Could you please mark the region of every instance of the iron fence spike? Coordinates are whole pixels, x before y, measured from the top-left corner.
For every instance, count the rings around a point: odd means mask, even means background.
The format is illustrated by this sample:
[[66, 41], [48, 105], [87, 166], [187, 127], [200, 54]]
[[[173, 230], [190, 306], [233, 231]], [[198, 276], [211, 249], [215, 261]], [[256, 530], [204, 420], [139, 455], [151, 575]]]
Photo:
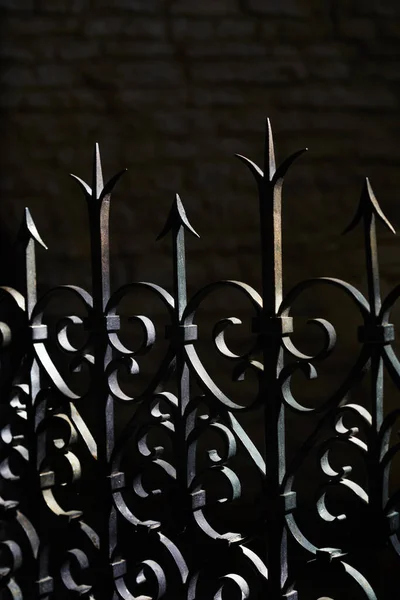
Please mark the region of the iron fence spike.
[[156, 241], [160, 240], [164, 237], [171, 231], [176, 231], [182, 226], [189, 231], [194, 235], [199, 238], [200, 238], [199, 234], [195, 230], [190, 223], [187, 217], [186, 212], [180, 197], [179, 194], [176, 194], [170, 210], [165, 224], [160, 234], [157, 236]]
[[370, 213], [375, 214], [382, 223], [394, 234], [396, 233], [394, 228], [383, 212], [373, 191], [372, 187], [368, 178], [365, 178], [364, 184], [362, 190], [359, 203], [355, 215], [349, 225], [343, 230], [342, 234], [345, 234], [354, 229], [363, 218], [367, 218]]
[[24, 208], [24, 214], [21, 223], [18, 235], [18, 239], [26, 244], [30, 239], [33, 239], [46, 250], [49, 249], [42, 239], [38, 231], [28, 207]]

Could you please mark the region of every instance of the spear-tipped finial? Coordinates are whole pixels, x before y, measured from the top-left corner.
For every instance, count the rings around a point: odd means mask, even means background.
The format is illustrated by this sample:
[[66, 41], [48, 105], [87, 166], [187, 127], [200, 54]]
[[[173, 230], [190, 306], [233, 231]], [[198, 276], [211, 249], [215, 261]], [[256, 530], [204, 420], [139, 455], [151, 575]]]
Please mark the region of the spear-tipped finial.
[[343, 232], [344, 234], [354, 229], [362, 219], [369, 215], [374, 214], [392, 233], [396, 233], [394, 228], [383, 212], [376, 198], [368, 178], [366, 178], [363, 187], [358, 207], [355, 216]]
[[47, 249], [46, 245], [43, 241], [39, 233], [28, 208], [25, 208], [23, 217], [18, 235], [18, 239], [22, 245], [21, 251], [23, 251], [25, 268], [25, 283], [24, 281], [26, 304], [27, 317], [30, 319], [37, 301], [36, 274], [36, 259], [35, 242], [39, 244], [44, 248]]
[[95, 142], [92, 175], [92, 188], [85, 181], [73, 174], [70, 174], [79, 184], [87, 200], [93, 199], [102, 201], [107, 195], [111, 194], [116, 184], [120, 178], [127, 169], [122, 170], [108, 180], [104, 186], [99, 144]]
[[252, 173], [258, 185], [264, 184], [264, 186], [269, 183], [274, 187], [279, 181], [282, 185], [285, 176], [292, 163], [302, 154], [307, 151], [307, 148], [302, 149], [292, 154], [277, 167], [276, 166], [274, 145], [272, 129], [270, 119], [266, 118], [266, 126], [264, 150], [264, 171], [255, 163], [243, 155], [237, 154], [234, 155], [245, 164]]
[[157, 237], [157, 241], [163, 238], [169, 231], [178, 230], [182, 226], [184, 227], [193, 234], [197, 237], [201, 237], [198, 234], [191, 225], [188, 219], [183, 205], [179, 195], [176, 193], [172, 206], [168, 215], [167, 220], [161, 232]]
[[381, 297], [376, 229], [376, 217], [391, 231], [395, 233], [394, 228], [384, 214], [374, 194], [368, 178], [366, 178], [364, 184], [356, 213], [353, 219], [343, 233], [350, 231], [356, 227], [359, 222], [363, 222], [367, 270], [368, 292], [371, 311], [371, 317], [375, 319], [381, 310]]
[[23, 216], [18, 235], [18, 240], [27, 243], [31, 239], [32, 239], [42, 246], [45, 250], [49, 249], [42, 239], [38, 231], [31, 214], [28, 208], [25, 207]]

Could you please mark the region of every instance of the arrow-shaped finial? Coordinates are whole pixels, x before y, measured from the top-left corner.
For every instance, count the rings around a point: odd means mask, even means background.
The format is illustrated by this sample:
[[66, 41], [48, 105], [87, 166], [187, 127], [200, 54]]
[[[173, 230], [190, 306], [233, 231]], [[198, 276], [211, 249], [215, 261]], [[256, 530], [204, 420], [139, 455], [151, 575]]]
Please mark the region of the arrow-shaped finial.
[[267, 174], [268, 181], [271, 181], [276, 171], [276, 166], [274, 144], [272, 129], [270, 119], [266, 118], [265, 138], [264, 145], [264, 171], [255, 163], [246, 157], [240, 154], [236, 154], [234, 155], [245, 164], [249, 168], [257, 182], [259, 185]]
[[368, 178], [366, 178], [364, 184], [361, 195], [359, 204], [355, 215], [350, 224], [345, 229], [342, 234], [344, 234], [354, 229], [363, 218], [372, 213], [393, 233], [396, 234], [395, 230], [383, 212], [375, 196]]
[[294, 153], [284, 160], [277, 168], [276, 166], [274, 145], [272, 129], [270, 119], [266, 118], [266, 127], [264, 151], [264, 173], [258, 165], [243, 155], [238, 154], [234, 155], [247, 166], [253, 175], [260, 189], [261, 183], [264, 186], [270, 183], [273, 188], [279, 181], [282, 185], [285, 176], [292, 163], [302, 154], [308, 149], [306, 148], [302, 149]]
[[92, 188], [85, 181], [73, 174], [70, 174], [79, 184], [87, 200], [93, 199], [102, 201], [107, 195], [111, 194], [116, 184], [122, 175], [128, 169], [123, 169], [115, 175], [104, 185], [103, 178], [99, 144], [95, 143], [92, 176]]
[[18, 240], [27, 243], [31, 239], [35, 240], [38, 243], [45, 249], [47, 250], [48, 248], [42, 239], [39, 233], [28, 208], [25, 206], [23, 218], [21, 223], [18, 235]]
[[257, 184], [259, 199], [261, 244], [262, 248], [262, 255], [263, 311], [270, 316], [275, 313], [282, 299], [282, 229], [281, 218], [282, 210], [281, 206], [283, 185], [286, 174], [292, 164], [306, 149], [295, 152], [287, 158], [277, 167], [276, 163], [272, 130], [270, 120], [267, 118], [264, 146], [264, 171], [256, 164], [243, 155], [236, 155], [250, 170]]
[[36, 305], [37, 296], [36, 281], [36, 261], [35, 242], [39, 244], [46, 249], [48, 248], [43, 241], [39, 233], [28, 208], [25, 209], [18, 236], [18, 240], [23, 244], [23, 249], [25, 268], [25, 278], [24, 285], [25, 289], [26, 309], [29, 320]]
[[177, 193], [176, 195], [169, 213], [164, 227], [161, 232], [156, 239], [159, 240], [163, 238], [169, 231], [178, 229], [182, 226], [184, 227], [193, 234], [197, 237], [201, 237], [198, 234], [191, 225], [187, 217], [184, 207], [180, 198]]
[[355, 216], [343, 233], [350, 231], [356, 227], [361, 220], [364, 224], [365, 247], [367, 270], [368, 292], [371, 311], [371, 317], [376, 318], [380, 311], [381, 307], [381, 296], [379, 272], [379, 266], [377, 246], [376, 227], [376, 217], [391, 231], [396, 233], [393, 227], [382, 211], [372, 189], [368, 178], [366, 178], [364, 184], [361, 195], [360, 200]]

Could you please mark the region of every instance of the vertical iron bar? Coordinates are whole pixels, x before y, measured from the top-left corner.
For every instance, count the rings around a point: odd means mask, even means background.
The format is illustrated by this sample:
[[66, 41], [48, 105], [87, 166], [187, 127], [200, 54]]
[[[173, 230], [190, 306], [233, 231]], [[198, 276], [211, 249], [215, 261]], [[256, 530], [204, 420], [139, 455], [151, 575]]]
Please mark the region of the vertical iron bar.
[[185, 236], [184, 227], [180, 222], [172, 230], [173, 260], [174, 296], [176, 303], [176, 369], [179, 417], [175, 423], [176, 429], [177, 443], [176, 447], [177, 451], [176, 457], [177, 463], [177, 479], [180, 490], [179, 496], [181, 500], [181, 505], [179, 510], [181, 522], [180, 527], [182, 532], [187, 524], [188, 513], [187, 508], [187, 456], [186, 433], [186, 409], [190, 399], [190, 379], [188, 366], [185, 360], [184, 340], [179, 337], [182, 314], [186, 306], [187, 297], [185, 253]]
[[105, 313], [110, 297], [109, 232], [109, 220], [111, 193], [115, 185], [125, 170], [119, 172], [104, 185], [99, 147], [96, 143], [94, 151], [92, 179], [92, 188], [78, 177], [71, 175], [79, 182], [87, 201], [90, 232], [92, 286], [93, 306], [89, 320], [94, 356], [94, 362], [91, 383], [91, 396], [94, 408], [98, 442], [98, 467], [96, 471], [93, 492], [95, 508], [99, 516], [100, 557], [98, 573], [95, 583], [100, 598], [113, 598], [113, 586], [110, 559], [116, 544], [116, 516], [112, 506], [112, 496], [110, 482], [109, 462], [114, 445], [114, 402], [108, 386], [106, 369], [112, 358], [112, 350], [109, 343], [107, 317]]
[[[261, 341], [264, 368], [260, 392], [264, 402], [266, 463], [266, 531], [269, 592], [274, 600], [285, 598], [293, 600], [298, 596], [294, 590], [283, 596], [283, 587], [286, 582], [288, 573], [287, 556], [287, 534], [285, 526], [285, 497], [282, 492], [282, 484], [286, 469], [285, 440], [285, 414], [279, 379], [283, 366], [283, 358], [282, 337], [292, 332], [291, 318], [277, 316], [282, 300], [282, 231], [281, 216], [282, 188], [285, 176], [290, 166], [306, 149], [294, 152], [276, 168], [272, 130], [267, 118], [264, 155], [264, 171], [244, 156], [237, 155], [249, 168], [258, 183], [259, 200], [262, 276], [262, 291], [263, 305], [257, 330]], [[290, 505], [293, 510], [293, 497]]]
[[99, 477], [96, 502], [101, 515], [100, 532], [100, 568], [99, 572], [101, 583], [95, 587], [101, 591], [101, 597], [112, 598], [112, 583], [110, 574], [110, 538], [109, 534], [111, 506], [111, 494], [109, 486], [109, 460], [114, 442], [114, 411], [113, 398], [108, 392], [108, 387], [105, 375], [105, 369], [111, 358], [111, 349], [108, 342], [104, 311], [110, 296], [109, 251], [109, 224], [110, 194], [102, 198], [103, 184], [103, 179], [99, 147], [97, 143], [95, 146], [93, 162], [92, 196], [88, 202], [90, 230], [93, 309], [92, 331], [94, 350], [94, 367], [92, 385], [92, 394], [95, 404], [98, 432], [98, 449]]
[[394, 229], [382, 211], [367, 177], [361, 194], [359, 206], [355, 216], [345, 232], [350, 231], [362, 220], [363, 224], [367, 279], [370, 314], [364, 327], [360, 328], [360, 341], [367, 345], [369, 350], [371, 363], [370, 378], [371, 406], [371, 414], [372, 424], [369, 435], [367, 457], [369, 506], [372, 521], [371, 536], [373, 546], [379, 545], [383, 534], [382, 510], [385, 500], [386, 488], [384, 484], [384, 474], [380, 466], [381, 450], [381, 431], [384, 413], [383, 396], [383, 345], [394, 340], [392, 325], [381, 323], [381, 297], [379, 267], [376, 231], [376, 222], [377, 218], [382, 222], [394, 233]]
[[[187, 440], [191, 427], [191, 421], [187, 417], [187, 408], [190, 401], [190, 376], [184, 348], [186, 341], [187, 328], [182, 322], [182, 318], [187, 302], [186, 261], [185, 238], [185, 227], [198, 237], [196, 233], [189, 223], [180, 197], [177, 193], [165, 226], [157, 239], [162, 239], [170, 230], [172, 235], [173, 267], [173, 287], [175, 303], [175, 321], [172, 328], [172, 335], [174, 340], [176, 356], [176, 373], [179, 416], [175, 423], [177, 479], [180, 500], [178, 504], [177, 521], [179, 521], [179, 527], [182, 531], [187, 525], [188, 512], [189, 508], [188, 486], [193, 470], [192, 457], [188, 456]], [[190, 339], [194, 341], [193, 334]], [[192, 325], [192, 331], [196, 327]]]
[[42, 526], [40, 517], [41, 509], [40, 500], [41, 496], [39, 478], [39, 468], [43, 457], [45, 441], [43, 437], [38, 441], [36, 430], [38, 418], [36, 411], [36, 400], [41, 388], [40, 368], [34, 354], [33, 346], [34, 334], [33, 329], [29, 326], [37, 301], [36, 243], [40, 244], [43, 248], [47, 248], [40, 236], [28, 208], [25, 208], [23, 219], [20, 230], [20, 238], [24, 247], [24, 272], [26, 312], [26, 321], [28, 326], [27, 353], [26, 359], [30, 365], [29, 374], [29, 403], [27, 403], [27, 437], [29, 457], [29, 474], [26, 488], [30, 491], [29, 505], [30, 517], [36, 528], [41, 540], [43, 559], [37, 563], [33, 582], [40, 587], [42, 579], [49, 579], [47, 555], [49, 545], [47, 528]]
[[[379, 462], [380, 458], [380, 448], [379, 435], [383, 419], [383, 358], [380, 344], [370, 343], [371, 368], [370, 373], [371, 407], [372, 426], [368, 447], [369, 479], [369, 502], [376, 533], [378, 532], [382, 507], [382, 480]], [[381, 296], [379, 266], [376, 231], [376, 216], [374, 212], [374, 201], [372, 189], [367, 178], [363, 189], [361, 202], [364, 206], [363, 226], [364, 230], [368, 293], [370, 307], [370, 321], [369, 326], [371, 330], [378, 326], [378, 317], [381, 306]]]
[[[37, 300], [36, 258], [35, 243], [38, 243], [47, 249], [38, 232], [32, 218], [28, 208], [25, 211], [21, 234], [25, 237], [25, 280], [26, 314], [28, 323], [30, 322]], [[40, 389], [40, 373], [38, 363], [33, 357], [32, 351], [32, 365], [30, 371], [30, 385], [31, 405], [30, 410], [33, 411], [31, 424], [32, 426], [32, 432], [34, 435], [34, 406], [36, 397]], [[31, 461], [36, 470], [36, 458], [34, 450], [35, 444], [32, 447], [32, 452]]]
[[262, 313], [262, 344], [264, 371], [262, 390], [265, 410], [266, 462], [267, 477], [266, 482], [266, 507], [267, 519], [266, 528], [268, 548], [267, 564], [268, 568], [269, 592], [272, 598], [281, 598], [282, 589], [287, 577], [287, 542], [283, 516], [281, 510], [281, 485], [285, 470], [285, 434], [284, 407], [281, 401], [278, 378], [283, 366], [283, 351], [281, 345], [281, 338], [277, 331], [273, 332], [270, 323], [275, 318], [282, 299], [282, 249], [281, 226], [281, 185], [276, 185], [273, 179], [276, 171], [272, 130], [268, 118], [266, 131], [264, 161], [264, 176], [260, 185], [260, 212], [263, 304]]

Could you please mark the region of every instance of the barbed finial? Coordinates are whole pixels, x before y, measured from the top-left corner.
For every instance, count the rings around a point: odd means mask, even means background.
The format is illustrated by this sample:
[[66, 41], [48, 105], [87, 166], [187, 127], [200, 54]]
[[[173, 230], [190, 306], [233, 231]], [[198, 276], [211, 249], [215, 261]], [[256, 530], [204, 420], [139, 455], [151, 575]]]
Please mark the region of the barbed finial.
[[199, 238], [199, 235], [191, 225], [188, 219], [182, 202], [180, 198], [179, 194], [176, 194], [165, 224], [162, 230], [156, 239], [157, 241], [163, 238], [169, 231], [173, 231], [178, 229], [182, 226], [192, 233], [194, 235]]
[[360, 198], [359, 204], [355, 215], [349, 225], [344, 229], [343, 234], [347, 233], [354, 229], [362, 219], [367, 217], [371, 214], [374, 214], [394, 235], [396, 232], [394, 228], [383, 212], [374, 193], [368, 178], [366, 176]]

